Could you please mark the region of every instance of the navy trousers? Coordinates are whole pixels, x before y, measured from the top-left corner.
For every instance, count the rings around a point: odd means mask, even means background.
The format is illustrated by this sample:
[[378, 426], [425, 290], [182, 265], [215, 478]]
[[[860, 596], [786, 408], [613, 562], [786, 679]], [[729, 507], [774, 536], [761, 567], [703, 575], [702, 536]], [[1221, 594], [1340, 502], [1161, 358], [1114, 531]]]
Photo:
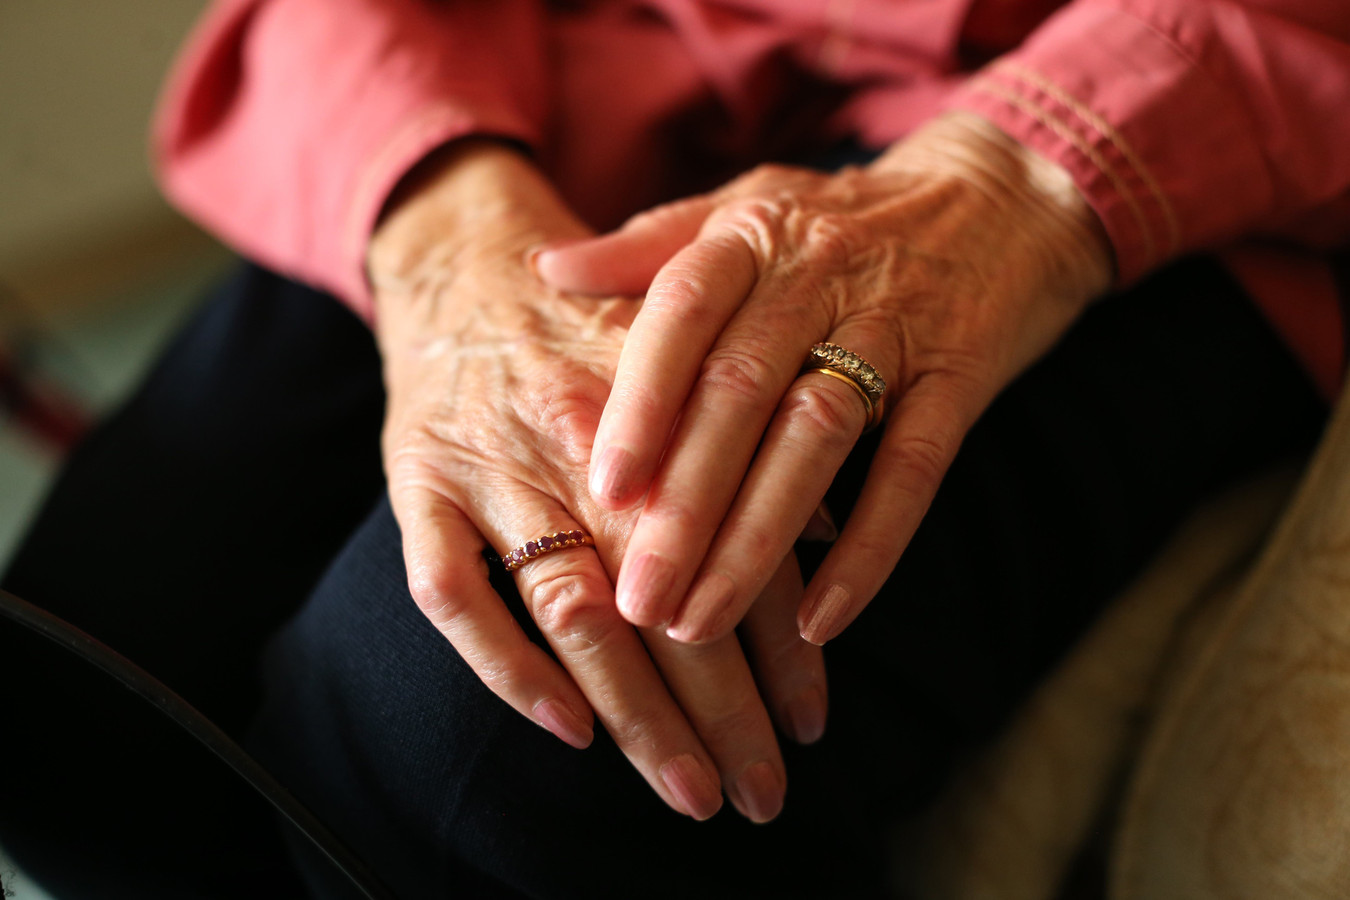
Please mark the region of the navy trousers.
[[[1313, 445], [1326, 408], [1240, 289], [1212, 263], [1192, 258], [1093, 308], [1054, 352], [1010, 387], [975, 426], [896, 573], [857, 625], [827, 647], [832, 706], [826, 738], [811, 748], [786, 747], [789, 790], [784, 814], [768, 826], [750, 825], [729, 809], [700, 825], [667, 810], [602, 733], [586, 752], [567, 747], [493, 698], [418, 611], [407, 593], [398, 529], [384, 495], [377, 447], [383, 400], [377, 354], [367, 331], [331, 299], [256, 268], [244, 268], [188, 325], [137, 394], [73, 456], [4, 582], [138, 660], [237, 736], [373, 866], [399, 897], [871, 897], [887, 893], [890, 830], [939, 791], [954, 764], [997, 733], [1018, 704], [1197, 503], [1236, 479]], [[0, 629], [0, 674], [10, 718], [39, 739], [0, 743], [0, 841], [39, 879], [97, 896], [248, 896], [347, 895], [331, 868], [282, 835], [247, 791], [79, 667], [8, 628]], [[828, 496], [837, 519], [846, 519], [876, 442], [862, 440]], [[495, 578], [504, 601], [520, 612], [508, 576]], [[801, 547], [804, 566], [818, 564], [820, 548]]]

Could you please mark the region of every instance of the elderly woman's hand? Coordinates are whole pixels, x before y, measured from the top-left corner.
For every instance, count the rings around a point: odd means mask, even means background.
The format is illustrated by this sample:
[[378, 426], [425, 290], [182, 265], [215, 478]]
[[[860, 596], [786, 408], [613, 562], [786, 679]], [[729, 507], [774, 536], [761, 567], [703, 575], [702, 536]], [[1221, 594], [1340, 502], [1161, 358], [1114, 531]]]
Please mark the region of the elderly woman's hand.
[[[593, 710], [635, 766], [670, 806], [701, 820], [719, 808], [722, 782], [740, 812], [760, 822], [776, 815], [783, 801], [785, 774], [765, 701], [788, 732], [813, 740], [823, 722], [823, 666], [818, 649], [802, 642], [795, 629], [795, 607], [803, 586], [794, 566], [781, 567], [750, 641], [764, 702], [735, 635], [699, 648], [678, 644], [657, 631], [640, 636], [615, 610], [612, 579], [635, 516], [604, 511], [589, 499], [585, 478], [591, 443], [636, 306], [631, 300], [567, 297], [542, 285], [527, 268], [527, 249], [539, 241], [587, 235], [535, 169], [514, 151], [491, 142], [464, 142], [411, 179], [377, 231], [368, 254], [388, 396], [384, 451], [391, 501], [402, 530], [410, 588], [421, 609], [490, 688], [521, 713], [579, 748], [590, 743]], [[542, 554], [514, 571], [516, 586], [558, 661], [530, 641], [489, 583], [484, 545], [500, 554], [550, 533], [581, 529], [594, 536], [595, 545]], [[818, 720], [803, 720], [799, 708], [818, 694]]]
[[880, 589], [915, 531], [966, 431], [998, 392], [1058, 339], [1090, 299], [1107, 287], [1112, 270], [1105, 235], [1064, 171], [1027, 151], [980, 119], [955, 114], [936, 121], [866, 167], [829, 174], [772, 166], [754, 170], [711, 195], [680, 201], [638, 216], [612, 235], [544, 251], [536, 262], [542, 279], [565, 290], [647, 295], [623, 348], [613, 389], [592, 448], [590, 489], [597, 504], [623, 510], [645, 498], [617, 583], [617, 604], [626, 619], [641, 626], [665, 626], [670, 636], [686, 642], [720, 641], [739, 622], [784, 558], [864, 428], [867, 408], [862, 394], [845, 381], [802, 370], [815, 343], [832, 341], [870, 362], [887, 383], [885, 430], [857, 507], [803, 597], [798, 623], [804, 638], [820, 644], [842, 631]]

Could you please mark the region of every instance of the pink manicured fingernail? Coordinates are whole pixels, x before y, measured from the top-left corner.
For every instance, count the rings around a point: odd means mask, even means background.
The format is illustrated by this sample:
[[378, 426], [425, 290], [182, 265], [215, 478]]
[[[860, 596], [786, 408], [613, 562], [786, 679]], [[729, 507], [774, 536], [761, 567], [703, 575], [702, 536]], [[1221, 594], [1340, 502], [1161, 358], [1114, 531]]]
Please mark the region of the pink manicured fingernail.
[[825, 503], [822, 502], [809, 520], [801, 535], [801, 540], [825, 542], [832, 542], [837, 539], [839, 533], [836, 525]]
[[800, 744], [812, 744], [823, 736], [826, 724], [827, 708], [824, 692], [818, 688], [810, 688], [791, 701], [787, 706], [786, 713], [793, 738]]
[[835, 635], [850, 607], [850, 596], [847, 590], [838, 584], [831, 584], [824, 592], [815, 599], [807, 613], [798, 622], [805, 621], [801, 626], [801, 636], [810, 643], [822, 645]]
[[734, 598], [735, 582], [723, 573], [711, 572], [700, 578], [681, 610], [666, 632], [670, 638], [684, 642], [696, 642], [709, 639], [721, 630], [725, 616]]
[[760, 761], [747, 767], [736, 781], [731, 792], [733, 802], [745, 817], [757, 823], [765, 823], [776, 817], [782, 809], [784, 798], [785, 786], [773, 766], [768, 761]]
[[632, 482], [636, 465], [636, 459], [632, 453], [620, 446], [612, 446], [605, 449], [599, 458], [590, 478], [590, 491], [596, 499], [613, 503], [621, 502], [628, 497], [633, 488]]
[[551, 698], [539, 702], [533, 709], [534, 715], [539, 724], [570, 745], [579, 749], [584, 749], [589, 746], [593, 739], [593, 728], [583, 719], [561, 702]]
[[683, 754], [667, 762], [659, 771], [662, 781], [686, 814], [700, 821], [708, 819], [721, 808], [721, 794], [716, 780], [691, 754]]
[[662, 611], [662, 602], [670, 591], [675, 575], [675, 568], [670, 561], [655, 553], [645, 553], [635, 561], [630, 570], [626, 567], [621, 571], [616, 601], [623, 616], [633, 624], [648, 627], [661, 624], [667, 615]]

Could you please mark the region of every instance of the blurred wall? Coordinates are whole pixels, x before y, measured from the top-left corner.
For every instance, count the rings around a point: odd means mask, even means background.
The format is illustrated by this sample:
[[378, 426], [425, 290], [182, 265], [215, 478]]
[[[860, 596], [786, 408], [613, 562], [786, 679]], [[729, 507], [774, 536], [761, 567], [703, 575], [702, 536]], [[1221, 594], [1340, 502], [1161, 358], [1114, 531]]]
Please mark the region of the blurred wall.
[[157, 194], [148, 167], [146, 133], [157, 90], [177, 46], [205, 2], [191, 0], [0, 0], [0, 279], [32, 305], [75, 304], [106, 296], [157, 267], [205, 249], [203, 237], [170, 212]]

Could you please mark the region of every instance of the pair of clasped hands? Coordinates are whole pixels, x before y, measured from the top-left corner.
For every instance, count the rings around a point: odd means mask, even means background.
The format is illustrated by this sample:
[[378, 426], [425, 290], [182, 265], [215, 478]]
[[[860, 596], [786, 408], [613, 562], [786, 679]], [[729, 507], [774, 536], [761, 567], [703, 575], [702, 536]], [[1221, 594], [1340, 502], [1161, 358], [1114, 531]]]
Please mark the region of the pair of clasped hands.
[[[979, 118], [955, 113], [934, 121], [863, 168], [828, 174], [777, 166], [755, 169], [718, 190], [642, 212], [612, 234], [594, 237], [528, 159], [504, 144], [474, 138], [452, 145], [404, 181], [372, 239], [368, 256], [389, 404], [382, 443], [391, 501], [402, 530], [410, 591], [424, 613], [491, 690], [519, 712], [579, 749], [592, 741], [595, 717], [668, 806], [701, 821], [719, 811], [723, 791], [743, 816], [765, 823], [782, 809], [787, 779], [774, 728], [804, 744], [822, 736], [828, 714], [822, 644], [841, 632], [881, 588], [918, 525], [966, 431], [1000, 389], [1050, 347], [1111, 277], [1111, 260], [1100, 226], [1062, 169], [1028, 152]], [[888, 383], [884, 430], [860, 499], [809, 585], [804, 585], [792, 548], [799, 538], [835, 538], [821, 499], [864, 427], [867, 410], [849, 384], [801, 369], [810, 347], [821, 340], [842, 345], [870, 362]], [[484, 548], [500, 554], [548, 533], [580, 528], [596, 543], [539, 556], [513, 572], [521, 597], [553, 653], [531, 641], [489, 583]]]

